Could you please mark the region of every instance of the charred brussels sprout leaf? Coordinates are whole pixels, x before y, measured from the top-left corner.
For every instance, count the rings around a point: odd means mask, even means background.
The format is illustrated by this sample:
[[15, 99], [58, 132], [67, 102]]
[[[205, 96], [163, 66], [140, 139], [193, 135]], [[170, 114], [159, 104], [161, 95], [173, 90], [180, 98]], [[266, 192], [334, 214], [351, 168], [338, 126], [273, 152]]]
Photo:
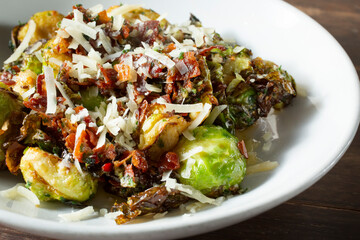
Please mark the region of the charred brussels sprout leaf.
[[[225, 191], [238, 186], [244, 177], [246, 169], [246, 163], [245, 159], [241, 154], [237, 147], [238, 139], [223, 128], [216, 126], [202, 126], [195, 129], [193, 133], [195, 140], [190, 141], [185, 138], [181, 139], [175, 150], [180, 159], [184, 159], [181, 164], [179, 171], [178, 169], [180, 183], [189, 185], [209, 196], [214, 196], [214, 192], [221, 194]], [[186, 155], [191, 156], [184, 160]]]
[[5, 154], [5, 150], [3, 144], [5, 143], [19, 134], [19, 130], [21, 125], [24, 114], [22, 111], [23, 105], [18, 99], [17, 95], [11, 92], [4, 89], [0, 88], [0, 113], [1, 111], [0, 118], [0, 168], [4, 167]]
[[235, 129], [243, 129], [248, 127], [255, 123], [258, 118], [257, 109], [257, 104], [256, 100], [257, 96], [256, 92], [253, 88], [249, 86], [244, 84], [241, 88], [236, 89], [233, 94], [229, 95], [227, 99], [227, 103], [228, 107], [220, 114], [216, 121], [216, 124], [221, 125], [229, 131], [233, 133], [235, 132]]

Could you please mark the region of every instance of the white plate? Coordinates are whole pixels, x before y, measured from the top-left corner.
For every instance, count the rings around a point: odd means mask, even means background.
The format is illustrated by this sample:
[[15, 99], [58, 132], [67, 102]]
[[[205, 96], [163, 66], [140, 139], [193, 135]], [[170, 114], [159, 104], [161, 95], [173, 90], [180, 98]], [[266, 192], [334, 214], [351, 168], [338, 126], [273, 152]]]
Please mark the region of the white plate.
[[[347, 149], [356, 131], [359, 121], [359, 81], [355, 70], [349, 58], [341, 47], [331, 35], [313, 20], [293, 7], [281, 1], [270, 0], [248, 1], [194, 1], [190, 0], [174, 1], [158, 0], [130, 2], [144, 2], [146, 7], [152, 8], [160, 13], [168, 13], [168, 18], [171, 22], [180, 23], [188, 19], [190, 11], [202, 20], [204, 26], [215, 28], [222, 36], [235, 38], [238, 42], [253, 50], [254, 56], [260, 56], [280, 64], [294, 76], [299, 87], [307, 91], [309, 97], [299, 97], [285, 110], [279, 116], [279, 139], [275, 141], [270, 152], [262, 157], [266, 159], [279, 161], [280, 166], [270, 173], [254, 175], [247, 178], [242, 186], [250, 188], [248, 192], [225, 201], [221, 206], [204, 210], [187, 217], [176, 215], [170, 215], [162, 219], [127, 225], [117, 226], [111, 221], [101, 218], [75, 223], [60, 223], [57, 214], [72, 210], [59, 204], [47, 203], [36, 209], [24, 203], [10, 202], [0, 198], [0, 223], [35, 234], [56, 238], [77, 239], [137, 239], [141, 238], [154, 239], [183, 237], [218, 229], [249, 218], [278, 205], [296, 195], [310, 186], [331, 169]], [[67, 0], [57, 1], [35, 0], [29, 1], [12, 0], [5, 3], [0, 10], [1, 44], [1, 61], [11, 53], [6, 50], [10, 29], [20, 20], [24, 22], [34, 13], [42, 10], [55, 9], [64, 13], [68, 12], [74, 2]], [[0, 190], [6, 189], [22, 179], [0, 172]], [[98, 1], [86, 1], [86, 8], [95, 5]], [[10, 204], [18, 204], [16, 210], [9, 210]]]

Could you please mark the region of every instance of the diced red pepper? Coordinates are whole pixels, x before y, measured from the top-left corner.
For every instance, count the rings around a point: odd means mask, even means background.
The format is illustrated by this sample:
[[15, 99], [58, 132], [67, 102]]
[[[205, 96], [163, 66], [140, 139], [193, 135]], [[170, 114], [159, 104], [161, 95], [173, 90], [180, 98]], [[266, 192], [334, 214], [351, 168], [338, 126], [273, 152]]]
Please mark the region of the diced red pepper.
[[102, 170], [105, 172], [111, 172], [113, 168], [113, 164], [111, 163], [106, 163], [102, 166]]

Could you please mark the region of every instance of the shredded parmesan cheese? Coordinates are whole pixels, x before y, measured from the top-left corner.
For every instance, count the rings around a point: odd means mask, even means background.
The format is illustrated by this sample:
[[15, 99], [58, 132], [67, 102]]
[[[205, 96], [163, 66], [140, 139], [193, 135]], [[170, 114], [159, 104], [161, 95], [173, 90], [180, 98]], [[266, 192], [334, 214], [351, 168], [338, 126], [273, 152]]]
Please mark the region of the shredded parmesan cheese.
[[220, 106], [215, 106], [211, 112], [209, 116], [204, 123], [206, 125], [212, 125], [221, 112], [226, 109], [227, 105], [218, 105]]
[[46, 88], [47, 96], [47, 105], [46, 114], [55, 114], [57, 106], [56, 91], [55, 81], [54, 76], [53, 68], [46, 66], [43, 67], [44, 72]]
[[75, 222], [91, 218], [92, 217], [97, 216], [97, 214], [94, 210], [93, 206], [89, 206], [87, 207], [82, 209], [71, 213], [61, 214], [58, 215], [63, 221], [68, 222]]
[[155, 51], [151, 49], [146, 49], [145, 51], [145, 55], [159, 61], [159, 62], [163, 64], [169, 69], [170, 69], [175, 66], [175, 62], [170, 59], [170, 58], [165, 55]]
[[201, 124], [204, 120], [209, 114], [211, 109], [211, 104], [205, 103], [203, 111], [200, 112], [196, 118], [183, 133], [184, 136], [188, 139], [192, 141], [194, 138], [191, 133], [191, 131]]
[[30, 41], [36, 29], [36, 23], [32, 20], [30, 20], [28, 24], [28, 30], [23, 40], [19, 46], [14, 52], [8, 59], [4, 61], [4, 64], [8, 64], [12, 62], [17, 60], [28, 46], [29, 46]]
[[203, 105], [202, 103], [190, 104], [177, 104], [163, 103], [166, 107], [165, 111], [172, 112], [170, 111], [174, 111], [177, 113], [184, 113], [199, 112], [203, 111]]
[[119, 8], [112, 9], [108, 14], [111, 18], [111, 16], [122, 15], [128, 12], [132, 11], [141, 7], [143, 5], [128, 5], [124, 4], [124, 5], [117, 7]]
[[25, 198], [35, 205], [36, 206], [40, 206], [40, 201], [35, 194], [28, 189], [24, 187], [26, 185], [22, 184], [18, 184], [13, 187], [9, 189], [2, 191], [0, 191], [0, 195], [2, 196], [13, 200], [17, 198], [17, 196], [21, 196]]
[[33, 94], [34, 94], [36, 89], [34, 88], [36, 87], [33, 87], [21, 95], [24, 100], [31, 96]]

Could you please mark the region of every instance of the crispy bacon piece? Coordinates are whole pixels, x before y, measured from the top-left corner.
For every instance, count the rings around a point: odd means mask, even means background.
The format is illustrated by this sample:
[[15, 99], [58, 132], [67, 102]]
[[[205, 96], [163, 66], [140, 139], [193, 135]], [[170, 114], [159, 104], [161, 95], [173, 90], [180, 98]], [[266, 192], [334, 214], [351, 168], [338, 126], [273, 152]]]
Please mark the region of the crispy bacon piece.
[[137, 37], [138, 40], [142, 42], [144, 42], [152, 46], [159, 34], [159, 21], [153, 20], [151, 20], [149, 21], [142, 22], [137, 24], [136, 29], [138, 30], [139, 34]]
[[167, 82], [171, 82], [184, 80], [196, 77], [200, 75], [201, 74], [198, 61], [196, 60], [195, 53], [193, 52], [185, 52], [184, 55], [183, 59], [174, 59], [173, 61], [177, 63], [182, 62], [183, 62], [186, 67], [187, 67], [188, 71], [182, 75], [176, 68], [174, 68], [168, 71]]
[[179, 168], [180, 168], [180, 164], [178, 155], [174, 152], [166, 152], [168, 153], [164, 153], [161, 157], [159, 169], [160, 172], [163, 172], [171, 170], [175, 170]]
[[12, 80], [13, 76], [10, 72], [3, 72], [0, 77], [0, 81], [9, 86], [14, 85], [16, 82]]
[[242, 141], [239, 141], [237, 146], [240, 151], [241, 154], [247, 159], [248, 159], [248, 154], [245, 144], [244, 140], [240, 140]]
[[101, 24], [105, 24], [111, 21], [111, 18], [108, 17], [106, 10], [104, 10], [98, 14], [99, 18], [100, 19], [98, 19]]
[[206, 56], [208, 56], [209, 55], [211, 50], [217, 48], [221, 50], [221, 51], [225, 51], [226, 49], [226, 47], [221, 45], [214, 45], [216, 46], [207, 47], [209, 48], [204, 48], [199, 51], [199, 55]]
[[125, 154], [125, 158], [124, 158], [120, 161], [115, 161], [114, 164], [115, 167], [119, 167], [124, 164], [129, 160], [131, 160], [131, 164], [129, 165], [133, 165], [137, 168], [143, 172], [146, 172], [148, 169], [148, 164], [143, 151], [138, 150], [134, 150], [132, 151], [127, 151]]

